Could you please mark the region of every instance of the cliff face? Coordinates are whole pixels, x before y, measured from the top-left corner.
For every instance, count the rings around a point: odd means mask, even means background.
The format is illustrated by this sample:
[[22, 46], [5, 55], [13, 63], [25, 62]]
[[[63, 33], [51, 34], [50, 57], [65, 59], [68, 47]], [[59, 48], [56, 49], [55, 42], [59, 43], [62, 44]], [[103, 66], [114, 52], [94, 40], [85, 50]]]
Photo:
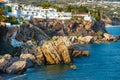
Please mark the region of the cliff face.
[[96, 34], [96, 32], [100, 31], [105, 32], [106, 32], [105, 25], [105, 23], [101, 21], [97, 22], [98, 21], [92, 22], [81, 20], [75, 21], [71, 20], [63, 21], [57, 20], [59, 21], [55, 20], [49, 20], [46, 22], [47, 21], [43, 21], [39, 19], [32, 19], [31, 22], [32, 24], [38, 27], [48, 34], [50, 36], [85, 36], [92, 35], [92, 36]]
[[7, 36], [8, 30], [9, 32], [8, 28], [7, 28], [4, 26], [0, 25], [0, 54], [8, 53], [12, 53], [14, 51], [12, 50], [13, 48], [9, 43], [9, 41]]
[[37, 27], [32, 25], [33, 24], [28, 23], [24, 23], [20, 28], [17, 33], [16, 38], [19, 42], [20, 41], [27, 42], [29, 40], [33, 40], [34, 41], [35, 40], [36, 41], [38, 45], [42, 45], [43, 43], [44, 42], [49, 39], [50, 39], [48, 35], [46, 35], [46, 33], [42, 31], [42, 30]]
[[104, 14], [103, 16], [102, 14], [102, 20], [105, 24], [105, 26], [110, 25], [120, 25], [120, 18], [115, 17], [113, 18], [109, 17], [109, 16]]
[[112, 18], [112, 25], [120, 25], [120, 19], [118, 18]]

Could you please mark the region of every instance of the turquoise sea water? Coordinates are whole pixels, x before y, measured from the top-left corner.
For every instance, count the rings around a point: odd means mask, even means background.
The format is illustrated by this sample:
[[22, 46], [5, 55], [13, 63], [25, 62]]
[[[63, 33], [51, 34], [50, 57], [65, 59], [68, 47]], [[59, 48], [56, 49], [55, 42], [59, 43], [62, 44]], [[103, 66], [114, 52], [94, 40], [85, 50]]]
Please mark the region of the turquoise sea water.
[[[120, 41], [105, 44], [107, 43], [96, 44], [82, 45], [80, 46], [84, 48], [84, 49], [89, 50], [91, 55], [89, 57], [85, 57], [79, 58], [74, 59], [74, 63], [77, 67], [77, 69], [75, 70], [70, 69], [69, 66], [70, 65], [51, 65], [45, 66], [29, 69], [22, 75], [14, 77], [8, 80], [120, 80]], [[109, 27], [111, 28], [107, 28], [108, 32], [114, 35], [120, 35], [120, 27]]]

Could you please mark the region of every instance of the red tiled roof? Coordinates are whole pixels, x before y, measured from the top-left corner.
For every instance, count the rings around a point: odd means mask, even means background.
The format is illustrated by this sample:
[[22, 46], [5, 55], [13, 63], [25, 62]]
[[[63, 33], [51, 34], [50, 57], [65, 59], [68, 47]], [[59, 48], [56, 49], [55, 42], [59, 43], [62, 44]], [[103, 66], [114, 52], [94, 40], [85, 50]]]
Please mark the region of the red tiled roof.
[[6, 0], [0, 0], [0, 2], [6, 2]]

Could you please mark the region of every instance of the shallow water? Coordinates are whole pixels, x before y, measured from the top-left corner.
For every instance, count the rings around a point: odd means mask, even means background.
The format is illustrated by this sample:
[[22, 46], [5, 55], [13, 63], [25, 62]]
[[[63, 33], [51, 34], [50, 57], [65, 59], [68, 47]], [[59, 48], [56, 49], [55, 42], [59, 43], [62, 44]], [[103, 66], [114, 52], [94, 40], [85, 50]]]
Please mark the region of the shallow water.
[[[85, 49], [90, 51], [91, 56], [87, 57], [78, 58], [74, 59], [74, 63], [77, 67], [77, 69], [75, 70], [70, 69], [69, 66], [70, 65], [52, 65], [44, 66], [37, 68], [28, 69], [25, 73], [24, 75], [17, 76], [13, 78], [9, 79], [10, 80], [120, 80], [120, 41], [116, 42], [114, 42], [105, 44], [105, 43], [98, 44], [80, 45], [81, 47], [85, 48]], [[110, 27], [106, 29], [109, 30], [107, 31], [114, 35], [120, 35], [120, 27]]]

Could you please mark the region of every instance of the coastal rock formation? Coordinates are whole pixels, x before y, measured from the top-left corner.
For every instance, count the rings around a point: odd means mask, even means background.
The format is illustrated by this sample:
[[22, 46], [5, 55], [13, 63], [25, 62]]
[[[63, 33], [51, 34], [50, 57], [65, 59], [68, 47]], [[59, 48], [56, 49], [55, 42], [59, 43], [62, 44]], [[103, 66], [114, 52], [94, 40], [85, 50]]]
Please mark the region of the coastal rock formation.
[[53, 40], [49, 41], [44, 44], [43, 44], [42, 48], [41, 48], [45, 57], [48, 64], [53, 64], [66, 63], [70, 63], [71, 61], [70, 50], [68, 49], [69, 47], [67, 46], [70, 46], [70, 41], [65, 37], [62, 38], [62, 37], [58, 38], [57, 38]]
[[12, 53], [13, 52], [13, 48], [9, 43], [7, 35], [8, 29], [5, 25], [4, 27], [0, 25], [0, 55], [3, 55], [5, 53]]
[[3, 77], [0, 76], [0, 80], [4, 80]]
[[70, 68], [73, 69], [77, 69], [77, 66], [75, 65], [71, 65]]
[[35, 58], [36, 56], [36, 64], [39, 65], [44, 65], [45, 63], [45, 59], [44, 55], [40, 46], [37, 46], [36, 49]]
[[94, 34], [98, 31], [106, 32], [105, 25], [105, 23], [101, 21], [92, 21], [92, 22], [81, 20], [76, 20], [78, 21], [72, 20], [67, 20], [63, 21], [59, 20], [49, 20], [46, 22], [42, 20], [38, 19], [32, 19], [31, 22], [32, 24], [38, 27], [44, 31], [44, 33], [45, 31], [47, 35], [52, 36], [66, 36], [64, 35], [69, 36], [91, 36], [96, 35]]
[[11, 66], [6, 69], [6, 72], [10, 74], [16, 73], [20, 73], [19, 74], [23, 72], [24, 69], [25, 71], [26, 65], [26, 61], [18, 61], [14, 62]]
[[3, 55], [5, 56], [1, 56], [0, 61], [0, 71], [5, 72], [6, 72], [6, 69], [16, 61], [18, 61], [19, 58], [15, 57], [11, 57], [11, 55], [7, 54]]
[[42, 45], [43, 43], [49, 39], [50, 39], [49, 36], [47, 36], [45, 32], [44, 32], [40, 29], [38, 27], [34, 26], [28, 22], [27, 22], [23, 23], [23, 24], [20, 28], [16, 36], [16, 39], [19, 41], [27, 42], [29, 40], [35, 40], [36, 41], [38, 45]]
[[78, 43], [83, 44], [87, 44], [91, 42], [92, 42], [93, 36], [88, 36], [82, 37], [80, 36], [77, 38], [78, 42]]
[[120, 25], [120, 18], [113, 18], [111, 19], [112, 21], [112, 25]]
[[10, 61], [11, 63], [10, 59], [11, 61], [11, 56], [8, 54], [3, 55], [5, 56], [1, 56], [0, 61], [0, 71], [5, 72], [6, 68], [10, 65], [11, 65]]
[[31, 54], [25, 53], [27, 54], [21, 54], [20, 57], [21, 60], [25, 60], [27, 63], [27, 68], [32, 67], [34, 65], [35, 61], [35, 56]]

